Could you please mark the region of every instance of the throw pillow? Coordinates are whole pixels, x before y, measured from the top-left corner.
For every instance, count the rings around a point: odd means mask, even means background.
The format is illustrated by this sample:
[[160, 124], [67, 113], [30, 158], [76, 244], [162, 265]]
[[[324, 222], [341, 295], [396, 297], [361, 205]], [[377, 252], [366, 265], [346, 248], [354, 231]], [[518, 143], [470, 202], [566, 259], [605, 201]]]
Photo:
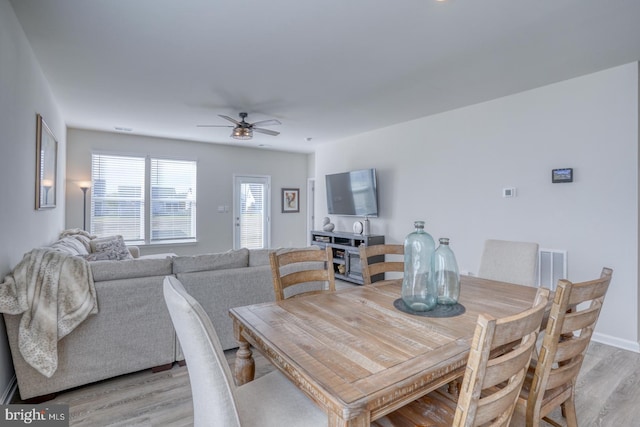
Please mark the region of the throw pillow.
[[101, 260], [118, 260], [133, 259], [127, 248], [123, 238], [121, 235], [93, 239], [90, 244], [92, 252], [85, 258], [90, 261]]

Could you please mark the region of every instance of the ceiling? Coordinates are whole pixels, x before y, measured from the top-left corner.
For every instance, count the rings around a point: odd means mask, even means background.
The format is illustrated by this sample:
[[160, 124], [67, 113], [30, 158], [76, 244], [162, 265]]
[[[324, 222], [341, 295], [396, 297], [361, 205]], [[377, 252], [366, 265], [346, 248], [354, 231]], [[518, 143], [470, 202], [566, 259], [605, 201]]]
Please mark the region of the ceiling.
[[[385, 0], [326, 0], [320, 1], [266, 0], [10, 0], [69, 127], [117, 132], [116, 128], [130, 129], [133, 134], [304, 152], [311, 152], [320, 144], [639, 60], [640, 56], [640, 0]], [[198, 128], [198, 124], [230, 124], [217, 115], [222, 114], [237, 118], [240, 111], [249, 112], [248, 122], [277, 118], [283, 124], [269, 128], [282, 132], [278, 137], [256, 134], [250, 142], [230, 139], [231, 128]]]

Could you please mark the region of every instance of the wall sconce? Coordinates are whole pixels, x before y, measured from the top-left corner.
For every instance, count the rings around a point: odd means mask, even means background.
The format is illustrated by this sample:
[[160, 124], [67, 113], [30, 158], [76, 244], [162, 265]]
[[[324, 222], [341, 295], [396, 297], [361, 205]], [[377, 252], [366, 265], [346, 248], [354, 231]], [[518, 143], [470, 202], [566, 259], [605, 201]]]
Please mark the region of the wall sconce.
[[78, 183], [79, 186], [83, 193], [83, 230], [86, 231], [86, 197], [87, 191], [91, 186], [91, 182], [85, 181], [83, 181]]

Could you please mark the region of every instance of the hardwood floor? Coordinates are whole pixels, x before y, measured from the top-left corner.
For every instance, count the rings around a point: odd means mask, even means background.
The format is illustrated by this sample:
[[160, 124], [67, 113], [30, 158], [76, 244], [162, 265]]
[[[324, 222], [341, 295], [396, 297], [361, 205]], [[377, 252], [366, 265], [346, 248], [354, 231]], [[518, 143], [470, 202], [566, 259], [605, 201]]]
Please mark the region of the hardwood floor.
[[[154, 374], [149, 370], [123, 376], [82, 387], [59, 394], [51, 403], [66, 404], [70, 405], [70, 426], [166, 426], [176, 427], [193, 425], [193, 417], [190, 387], [187, 368], [174, 365], [171, 370]], [[577, 407], [578, 419], [581, 426], [607, 426], [614, 427], [635, 426], [640, 418], [640, 408], [637, 398], [640, 393], [640, 354], [593, 342], [590, 345], [578, 382], [577, 393]], [[254, 351], [256, 362], [256, 378], [272, 371], [271, 365], [258, 353]], [[235, 356], [235, 350], [225, 352], [231, 367]], [[559, 410], [552, 414], [553, 419], [563, 422]]]

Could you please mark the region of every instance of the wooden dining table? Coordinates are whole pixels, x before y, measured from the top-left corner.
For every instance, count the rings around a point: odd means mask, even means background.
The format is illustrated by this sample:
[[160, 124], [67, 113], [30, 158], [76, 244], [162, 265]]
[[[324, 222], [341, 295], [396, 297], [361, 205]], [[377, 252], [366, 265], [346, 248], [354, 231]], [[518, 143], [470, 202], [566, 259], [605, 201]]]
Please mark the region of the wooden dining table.
[[393, 306], [401, 294], [401, 280], [391, 280], [354, 288], [231, 309], [229, 313], [234, 323], [234, 333], [239, 343], [234, 370], [236, 381], [239, 385], [253, 380], [255, 370], [251, 345], [261, 353], [311, 399], [328, 414], [328, 426], [369, 426], [370, 422], [463, 375], [478, 314], [487, 313], [497, 318], [515, 314], [532, 306], [536, 292], [534, 288], [462, 275], [459, 303], [465, 308], [464, 313], [453, 317], [433, 318], [404, 313]]

